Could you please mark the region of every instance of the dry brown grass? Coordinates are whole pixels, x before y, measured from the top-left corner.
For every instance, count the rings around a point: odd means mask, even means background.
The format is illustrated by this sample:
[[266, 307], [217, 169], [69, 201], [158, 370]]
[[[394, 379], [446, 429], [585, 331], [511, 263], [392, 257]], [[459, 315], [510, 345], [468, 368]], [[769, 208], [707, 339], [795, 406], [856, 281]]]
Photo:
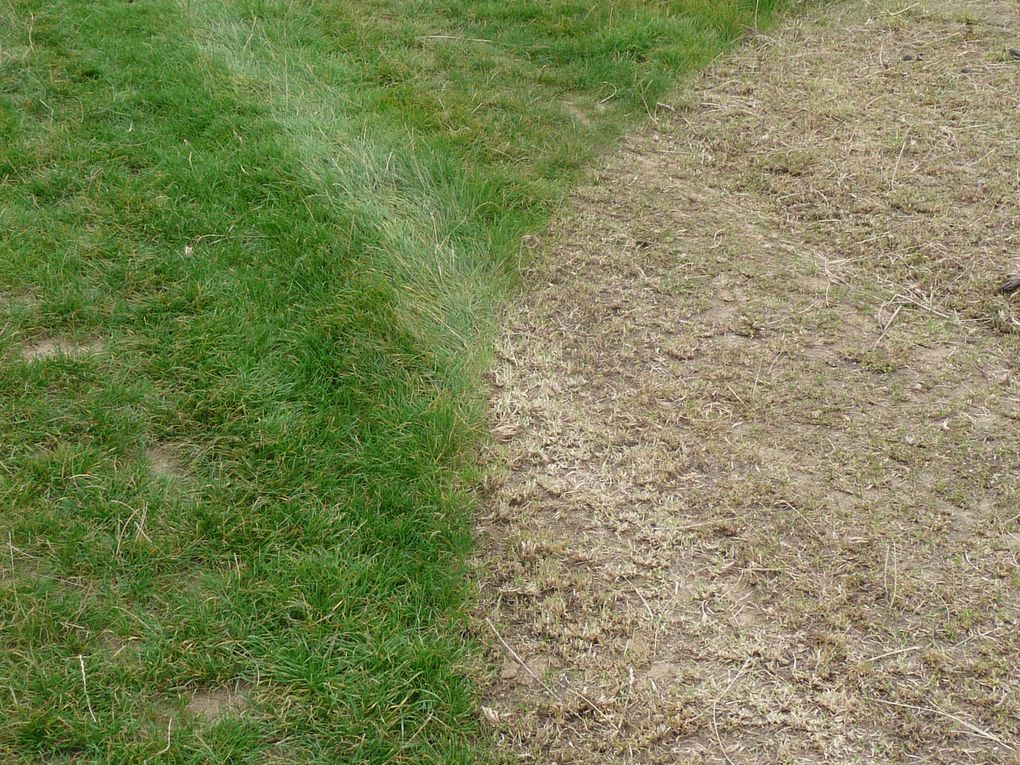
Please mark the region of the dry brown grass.
[[494, 371], [492, 480], [482, 530], [480, 626], [491, 644], [493, 675], [487, 678], [486, 718], [520, 760], [547, 763], [1016, 762], [1020, 746], [1020, 303], [994, 291], [1020, 264], [1020, 63], [1008, 54], [1020, 29], [1020, 7], [1013, 0], [878, 2], [836, 6], [806, 15], [725, 59], [687, 93], [677, 95], [652, 128], [626, 142], [548, 235], [526, 299], [510, 316], [500, 361]]

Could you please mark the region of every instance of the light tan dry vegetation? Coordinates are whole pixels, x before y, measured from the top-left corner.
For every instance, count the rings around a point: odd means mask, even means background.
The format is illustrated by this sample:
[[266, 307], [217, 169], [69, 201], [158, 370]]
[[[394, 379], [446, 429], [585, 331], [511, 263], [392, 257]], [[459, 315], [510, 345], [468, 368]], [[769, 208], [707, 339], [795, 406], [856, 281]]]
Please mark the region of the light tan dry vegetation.
[[994, 292], [1020, 261], [1020, 62], [1008, 52], [1020, 44], [1020, 5], [1011, 0], [880, 2], [832, 6], [805, 14], [770, 36], [758, 36], [661, 109], [656, 124], [623, 145], [545, 238], [525, 301], [513, 310], [494, 375], [492, 476], [482, 528], [480, 628], [487, 634], [496, 671], [486, 681], [486, 717], [504, 744], [526, 763], [1016, 762], [1020, 745], [1020, 305]]
[[22, 349], [22, 354], [25, 359], [32, 361], [57, 357], [72, 357], [100, 353], [104, 347], [104, 343], [98, 340], [83, 342], [76, 342], [63, 338], [44, 338], [27, 345]]
[[196, 691], [186, 707], [187, 711], [192, 714], [210, 721], [214, 721], [225, 715], [242, 713], [247, 704], [247, 695], [251, 688], [247, 684], [241, 683], [233, 687], [228, 687], [212, 689], [203, 689]]

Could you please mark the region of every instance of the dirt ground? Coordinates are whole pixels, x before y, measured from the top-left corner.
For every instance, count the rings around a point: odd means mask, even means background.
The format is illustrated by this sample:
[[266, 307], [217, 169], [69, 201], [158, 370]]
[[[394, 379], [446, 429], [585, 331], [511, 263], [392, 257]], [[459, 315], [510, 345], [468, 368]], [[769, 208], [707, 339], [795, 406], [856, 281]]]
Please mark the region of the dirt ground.
[[654, 124], [622, 144], [539, 243], [525, 297], [512, 310], [493, 377], [491, 474], [481, 526], [479, 627], [492, 648], [484, 711], [509, 759], [545, 763], [1020, 763], [1020, 296], [998, 296], [995, 289], [1020, 268], [1020, 11], [1017, 0], [863, 0], [800, 13], [731, 54], [659, 109]]

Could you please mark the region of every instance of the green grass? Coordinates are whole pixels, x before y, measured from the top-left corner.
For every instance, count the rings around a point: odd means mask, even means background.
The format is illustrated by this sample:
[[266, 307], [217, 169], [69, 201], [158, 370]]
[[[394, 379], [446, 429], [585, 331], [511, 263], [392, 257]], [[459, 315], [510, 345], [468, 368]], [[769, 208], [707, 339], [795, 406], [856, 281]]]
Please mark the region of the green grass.
[[[754, 0], [179, 0], [4, 1], [0, 6], [0, 757], [5, 762], [474, 762], [486, 756], [467, 668], [474, 656], [466, 631], [473, 449], [481, 435], [481, 378], [495, 305], [514, 283], [522, 234], [541, 227], [592, 153], [646, 113], [672, 79], [709, 61], [755, 17]], [[206, 719], [185, 710], [191, 696], [243, 683], [244, 713]], [[58, 339], [69, 352], [32, 355], [36, 343]], [[157, 447], [178, 463], [170, 473], [152, 469]]]

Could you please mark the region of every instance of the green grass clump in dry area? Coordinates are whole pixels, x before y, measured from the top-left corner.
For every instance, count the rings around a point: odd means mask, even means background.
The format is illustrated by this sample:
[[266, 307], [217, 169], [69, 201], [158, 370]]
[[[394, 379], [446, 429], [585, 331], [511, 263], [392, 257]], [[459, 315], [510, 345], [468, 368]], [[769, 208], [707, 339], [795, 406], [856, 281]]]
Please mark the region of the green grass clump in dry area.
[[0, 6], [0, 637], [0, 758], [7, 762], [470, 762], [481, 757], [465, 630], [464, 556], [470, 544], [470, 453], [480, 422], [478, 386], [492, 307], [513, 280], [522, 234], [541, 225], [587, 158], [648, 108], [673, 76], [703, 64], [775, 2], [688, 0], [630, 2], [401, 0], [363, 2], [257, 0], [44, 2], [13, 0]]

